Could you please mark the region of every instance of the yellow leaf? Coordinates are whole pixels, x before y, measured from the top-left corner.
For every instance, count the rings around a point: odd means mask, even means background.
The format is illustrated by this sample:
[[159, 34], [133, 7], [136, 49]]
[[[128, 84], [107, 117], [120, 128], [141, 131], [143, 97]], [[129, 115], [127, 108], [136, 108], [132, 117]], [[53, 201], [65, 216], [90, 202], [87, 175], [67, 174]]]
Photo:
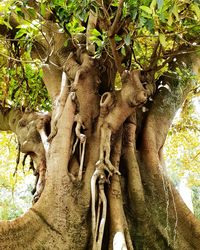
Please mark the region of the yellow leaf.
[[162, 46], [165, 47], [166, 45], [166, 38], [165, 34], [160, 33], [159, 36], [159, 40]]

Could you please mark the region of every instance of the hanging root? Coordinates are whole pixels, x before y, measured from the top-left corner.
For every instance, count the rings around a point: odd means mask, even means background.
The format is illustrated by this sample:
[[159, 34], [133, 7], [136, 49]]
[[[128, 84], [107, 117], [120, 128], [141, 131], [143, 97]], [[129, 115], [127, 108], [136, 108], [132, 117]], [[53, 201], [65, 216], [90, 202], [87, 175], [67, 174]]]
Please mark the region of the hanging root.
[[77, 114], [75, 118], [76, 123], [75, 132], [75, 133], [77, 137], [75, 142], [73, 146], [72, 154], [74, 154], [76, 149], [76, 147], [78, 144], [79, 141], [79, 160], [80, 164], [79, 168], [78, 179], [80, 182], [82, 179], [83, 171], [83, 167], [85, 154], [86, 136], [82, 133], [81, 132], [81, 128], [85, 128], [83, 124], [82, 120], [79, 114]]
[[33, 171], [33, 175], [36, 177], [35, 180], [33, 189], [31, 190], [31, 194], [34, 195], [36, 193], [38, 180], [39, 180], [39, 174], [37, 170], [35, 169], [34, 165], [33, 160], [29, 154], [30, 153], [26, 153], [23, 158], [22, 164], [23, 168], [23, 172], [24, 171], [24, 167], [26, 162], [27, 157], [30, 156], [29, 170], [32, 170]]
[[[99, 231], [97, 237], [97, 249], [101, 250], [102, 243], [103, 239], [105, 225], [107, 213], [107, 201], [106, 196], [104, 190], [104, 180], [100, 180], [99, 183], [99, 198], [102, 204], [102, 208], [101, 221], [99, 215], [99, 220], [97, 222], [99, 225]], [[99, 202], [99, 208], [101, 204]]]
[[96, 204], [95, 206], [96, 200], [96, 184], [97, 180], [101, 175], [104, 176], [104, 171], [102, 169], [98, 169], [98, 167], [93, 174], [91, 180], [91, 190], [92, 206], [92, 228], [93, 238], [95, 238], [96, 224], [97, 219], [96, 218]]
[[97, 165], [100, 167], [101, 167], [109, 173], [109, 176], [112, 176], [113, 173], [116, 173], [120, 175], [120, 173], [113, 165], [110, 160], [111, 144], [112, 129], [111, 128], [108, 123], [108, 122], [105, 121], [105, 117], [107, 116], [110, 111], [110, 110], [114, 103], [114, 101], [113, 97], [110, 92], [105, 92], [102, 96], [100, 102], [100, 115], [102, 122], [100, 129], [100, 152], [99, 161], [95, 164]]
[[36, 125], [37, 130], [40, 135], [41, 139], [42, 142], [46, 153], [46, 155], [49, 149], [49, 145], [48, 138], [46, 131], [46, 123], [47, 125], [50, 121], [50, 116], [48, 115], [44, 115], [46, 116], [41, 116], [38, 121]]
[[98, 165], [107, 171], [111, 177], [113, 173], [119, 174], [120, 176], [120, 173], [113, 165], [110, 160], [110, 155], [111, 147], [110, 149], [111, 138], [112, 132], [107, 123], [104, 123], [101, 127], [101, 133], [100, 150], [100, 156], [99, 161], [95, 164]]
[[[106, 181], [106, 177], [103, 169], [101, 168], [97, 168], [94, 173], [91, 180], [91, 186], [92, 206], [92, 225], [93, 245], [93, 250], [101, 250], [104, 232], [105, 225], [107, 213], [107, 201], [104, 190], [104, 184]], [[98, 200], [97, 214], [96, 212], [96, 197]], [[98, 197], [96, 194], [97, 189], [96, 185], [98, 180]]]
[[36, 192], [34, 193], [33, 204], [37, 202], [41, 195], [45, 185], [45, 181], [46, 165], [46, 161], [43, 159], [41, 159], [37, 167], [37, 171], [39, 172], [35, 172], [36, 174], [36, 183], [35, 181]]
[[[29, 162], [30, 165], [29, 170], [32, 170], [33, 171], [33, 175], [37, 178], [35, 178], [34, 187], [32, 191], [31, 192], [33, 196], [35, 194], [37, 190], [37, 186], [39, 179], [39, 173], [34, 166], [34, 163], [32, 158], [30, 156], [30, 164]], [[28, 155], [29, 154], [26, 154], [26, 158]]]
[[35, 175], [36, 179], [35, 180], [34, 187], [31, 192], [33, 196], [36, 192], [37, 190], [37, 185], [39, 178], [39, 174], [36, 170], [35, 173], [32, 173]]
[[84, 159], [85, 153], [85, 148], [86, 140], [85, 138], [84, 142], [80, 143], [80, 149], [79, 147], [80, 151], [80, 164], [78, 176], [78, 180], [80, 181], [82, 180], [83, 168]]

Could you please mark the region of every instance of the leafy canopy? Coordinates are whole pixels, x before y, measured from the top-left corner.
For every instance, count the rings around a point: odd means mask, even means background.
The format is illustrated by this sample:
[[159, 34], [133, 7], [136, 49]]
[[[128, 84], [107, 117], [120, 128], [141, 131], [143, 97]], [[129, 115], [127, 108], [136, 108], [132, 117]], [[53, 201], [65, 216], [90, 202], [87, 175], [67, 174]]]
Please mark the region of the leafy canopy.
[[[98, 14], [99, 19], [99, 23], [98, 27], [90, 32], [90, 41], [95, 44], [95, 56], [100, 57], [105, 53], [112, 57], [108, 35], [107, 23], [113, 23], [119, 4], [117, 0], [103, 2], [98, 0], [70, 0], [66, 1], [60, 0], [36, 0], [38, 8], [34, 8], [31, 0], [5, 0], [0, 2], [0, 25], [5, 26], [15, 34], [11, 37], [0, 37], [0, 101], [4, 104], [18, 106], [23, 106], [36, 109], [50, 109], [51, 105], [48, 99], [46, 90], [43, 86], [42, 80], [41, 63], [39, 60], [32, 60], [31, 55], [31, 50], [38, 39], [47, 39], [41, 28], [44, 24], [47, 13], [52, 12], [55, 20], [60, 26], [60, 30], [69, 35], [64, 45], [68, 47], [68, 40], [71, 39], [75, 42], [78, 34], [85, 35], [90, 10]], [[180, 53], [182, 47], [185, 46], [193, 50], [198, 50], [199, 46], [200, 18], [200, 5], [198, 0], [143, 0], [139, 1], [135, 0], [128, 0], [123, 3], [122, 15], [119, 28], [114, 37], [118, 50], [122, 55], [126, 55], [131, 52], [126, 47], [131, 47], [132, 54], [131, 63], [133, 67], [148, 70], [154, 69], [156, 80], [168, 67], [168, 62], [172, 56]], [[10, 23], [10, 14], [14, 15], [19, 24], [17, 27], [13, 28]]]

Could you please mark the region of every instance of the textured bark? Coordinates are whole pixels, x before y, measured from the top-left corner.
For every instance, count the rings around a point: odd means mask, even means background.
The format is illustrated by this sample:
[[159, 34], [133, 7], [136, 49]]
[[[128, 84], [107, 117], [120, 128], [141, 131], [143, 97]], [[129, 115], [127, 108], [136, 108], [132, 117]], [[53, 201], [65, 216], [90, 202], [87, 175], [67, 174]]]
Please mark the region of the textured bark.
[[[88, 106], [87, 101], [79, 97], [82, 92], [78, 90], [80, 81], [73, 85], [72, 92], [68, 96], [62, 112], [57, 122], [57, 133], [49, 143], [48, 153], [44, 154], [44, 149], [37, 131], [38, 125], [45, 118], [39, 114], [25, 113], [19, 110], [2, 110], [0, 118], [1, 122], [1, 130], [11, 130], [16, 133], [22, 145], [28, 138], [24, 138], [24, 134], [30, 134], [31, 147], [41, 151], [47, 163], [46, 181], [45, 188], [36, 204], [22, 217], [10, 222], [1, 222], [1, 246], [5, 249], [26, 249], [29, 243], [28, 249], [92, 249], [91, 226], [91, 210], [90, 181], [96, 166], [101, 148], [101, 122], [109, 122], [112, 132], [112, 122], [121, 122], [114, 126], [110, 155], [110, 159], [114, 167], [120, 171], [122, 175], [114, 174], [110, 179], [110, 184], [104, 184], [105, 192], [108, 201], [107, 220], [104, 233], [102, 249], [113, 249], [120, 244], [127, 249], [198, 249], [199, 243], [199, 223], [186, 207], [166, 176], [161, 165], [163, 161], [161, 152], [167, 132], [174, 114], [184, 98], [180, 95], [185, 91], [178, 92], [175, 87], [176, 96], [166, 90], [161, 91], [155, 98], [152, 106], [141, 128], [138, 136], [136, 136], [137, 121], [134, 108], [131, 115], [123, 125], [123, 135], [121, 126], [125, 119], [119, 115], [115, 115], [114, 107], [118, 102], [103, 109], [98, 122], [93, 114], [94, 107]], [[73, 136], [74, 132], [73, 124], [76, 124], [77, 100], [83, 109], [78, 109], [79, 114], [83, 117], [84, 129], [88, 128], [87, 135], [86, 153], [84, 161], [83, 181], [77, 180], [79, 161], [76, 150], [72, 157]], [[84, 96], [91, 93], [91, 75], [84, 80], [85, 89]], [[29, 122], [35, 119], [34, 133], [27, 132]], [[141, 142], [136, 150], [136, 139]], [[123, 115], [130, 116], [126, 111]], [[114, 119], [110, 118], [113, 111]], [[171, 110], [171, 103], [175, 103]], [[87, 116], [83, 116], [88, 110]], [[121, 142], [123, 146], [121, 151]]]
[[[47, 53], [49, 44], [44, 43], [36, 44], [40, 57], [46, 60], [43, 68], [44, 74], [43, 79], [53, 103], [52, 116], [38, 113], [2, 108], [0, 114], [0, 130], [12, 130], [17, 135], [23, 152], [31, 154], [37, 165], [42, 167], [42, 188], [39, 194], [39, 199], [27, 213], [18, 219], [11, 221], [0, 222], [0, 245], [2, 249], [77, 249], [133, 249], [137, 250], [154, 249], [186, 249], [192, 250], [199, 249], [200, 243], [200, 223], [186, 207], [175, 189], [165, 174], [162, 150], [168, 130], [174, 116], [184, 99], [189, 89], [190, 84], [181, 85], [169, 75], [161, 80], [170, 85], [171, 93], [166, 89], [156, 90], [153, 103], [149, 105], [149, 111], [141, 115], [142, 119], [138, 118], [142, 107], [147, 99], [147, 94], [154, 91], [144, 90], [141, 71], [135, 70], [120, 72], [122, 77], [122, 87], [119, 92], [113, 89], [116, 72], [113, 60], [106, 59], [101, 61], [90, 57], [84, 49], [75, 52], [74, 47], [64, 50], [63, 45], [66, 35], [58, 33], [55, 42], [54, 51]], [[47, 36], [51, 37], [51, 32], [59, 27], [47, 21], [46, 29]], [[106, 69], [100, 66], [105, 63]], [[38, 56], [35, 50], [33, 55]], [[172, 62], [171, 69], [175, 67]], [[180, 61], [185, 59], [180, 57]], [[187, 57], [187, 62], [191, 63]], [[80, 167], [82, 168], [80, 177]]]

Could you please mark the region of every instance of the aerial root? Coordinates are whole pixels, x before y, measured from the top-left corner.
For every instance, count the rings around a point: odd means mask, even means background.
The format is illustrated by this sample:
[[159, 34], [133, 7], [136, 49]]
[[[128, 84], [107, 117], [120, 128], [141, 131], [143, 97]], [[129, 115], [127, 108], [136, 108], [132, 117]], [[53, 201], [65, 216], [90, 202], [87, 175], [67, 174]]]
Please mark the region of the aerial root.
[[74, 145], [73, 144], [72, 154], [74, 154], [79, 141], [79, 161], [80, 163], [78, 175], [78, 180], [80, 181], [82, 180], [83, 172], [83, 167], [85, 155], [86, 137], [82, 132], [81, 134], [81, 129], [83, 129], [85, 128], [83, 124], [82, 120], [79, 114], [77, 114], [75, 118], [76, 124], [75, 130], [76, 138]]
[[[105, 225], [107, 213], [107, 201], [106, 196], [104, 190], [104, 185], [106, 181], [106, 176], [103, 168], [96, 168], [91, 180], [91, 186], [92, 206], [92, 224], [93, 244], [93, 250], [101, 250], [104, 232]], [[97, 201], [98, 205], [96, 210], [96, 199], [98, 199]], [[98, 196], [96, 193], [97, 189], [98, 191]]]
[[43, 144], [45, 152], [47, 155], [49, 148], [49, 143], [47, 134], [45, 130], [46, 125], [49, 123], [51, 118], [50, 115], [46, 114], [47, 115], [41, 115], [38, 117], [38, 121], [36, 125], [36, 128], [39, 134], [40, 134], [41, 140]]
[[36, 178], [34, 183], [34, 187], [31, 192], [33, 196], [35, 193], [36, 193], [38, 180], [39, 180], [39, 173], [38, 172], [34, 174]]
[[85, 154], [85, 149], [86, 141], [86, 137], [85, 140], [82, 142], [80, 138], [80, 144], [79, 148], [80, 156], [79, 155], [80, 159], [80, 164], [78, 176], [78, 180], [80, 181], [82, 180], [83, 170], [83, 166]]
[[[100, 155], [99, 160], [96, 164], [96, 165], [100, 164], [109, 174], [109, 176], [112, 176], [113, 173], [115, 173], [119, 175], [121, 175], [119, 171], [114, 167], [110, 160], [110, 156], [111, 148], [110, 143], [111, 145], [111, 139], [112, 131], [109, 127], [107, 123], [104, 123], [101, 127], [101, 132], [100, 149]], [[105, 164], [102, 164], [103, 163]]]

